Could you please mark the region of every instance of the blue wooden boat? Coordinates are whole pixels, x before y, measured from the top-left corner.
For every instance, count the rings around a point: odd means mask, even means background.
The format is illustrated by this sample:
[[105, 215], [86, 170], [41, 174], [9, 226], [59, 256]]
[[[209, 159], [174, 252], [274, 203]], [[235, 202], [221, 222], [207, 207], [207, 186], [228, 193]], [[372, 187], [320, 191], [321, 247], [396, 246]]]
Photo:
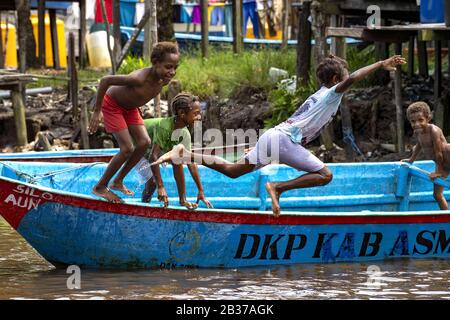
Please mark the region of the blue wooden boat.
[[[176, 206], [177, 194], [171, 166], [163, 167], [162, 173], [172, 206], [164, 210], [155, 199], [149, 204], [140, 203], [139, 196], [124, 198], [124, 204], [112, 204], [92, 196], [90, 190], [105, 169], [105, 164], [0, 162], [0, 215], [48, 261], [70, 265], [74, 264], [85, 267], [116, 268], [235, 267], [304, 263], [359, 262], [404, 258], [450, 258], [450, 211], [440, 211], [432, 196], [432, 184], [426, 173], [435, 170], [431, 161], [417, 162], [414, 167], [397, 162], [383, 163], [329, 164], [335, 178], [327, 186], [288, 191], [281, 198], [282, 213], [278, 219], [273, 216], [264, 186], [266, 182], [290, 179], [298, 176], [299, 172], [283, 165], [273, 165], [234, 180], [201, 166], [200, 171], [208, 199], [213, 203], [215, 209], [200, 208], [192, 211]], [[137, 191], [143, 186], [136, 172], [132, 171], [125, 181], [128, 187]], [[196, 189], [190, 175], [186, 174], [188, 200], [195, 201]], [[434, 182], [449, 188], [449, 181], [439, 179]], [[450, 200], [450, 193], [446, 188], [445, 197]]]
[[0, 153], [0, 161], [13, 161], [40, 162], [44, 161], [47, 162], [66, 162], [84, 163], [99, 162], [109, 162], [111, 159], [119, 150], [118, 148], [110, 148], [108, 149], [97, 149], [75, 150], [52, 151], [32, 152], [4, 153]]
[[[119, 152], [119, 148], [108, 148], [106, 149], [93, 149], [71, 150], [32, 152], [0, 153], [0, 161], [11, 161], [34, 162], [62, 162], [66, 163], [70, 162], [77, 163], [108, 162], [112, 159], [113, 156]], [[211, 154], [220, 155], [228, 159], [233, 159], [241, 154], [246, 146], [248, 148], [248, 144], [244, 143], [242, 144], [237, 144], [224, 146], [220, 146], [197, 148], [191, 150], [195, 152], [202, 152], [207, 151]]]

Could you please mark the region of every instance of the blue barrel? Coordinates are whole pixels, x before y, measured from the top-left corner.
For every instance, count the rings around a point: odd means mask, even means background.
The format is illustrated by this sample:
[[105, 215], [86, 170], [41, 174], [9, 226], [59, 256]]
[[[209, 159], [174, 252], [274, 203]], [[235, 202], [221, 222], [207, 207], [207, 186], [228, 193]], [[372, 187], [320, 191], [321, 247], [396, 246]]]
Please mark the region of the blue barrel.
[[444, 0], [421, 0], [420, 5], [420, 17], [421, 23], [443, 23], [444, 21]]

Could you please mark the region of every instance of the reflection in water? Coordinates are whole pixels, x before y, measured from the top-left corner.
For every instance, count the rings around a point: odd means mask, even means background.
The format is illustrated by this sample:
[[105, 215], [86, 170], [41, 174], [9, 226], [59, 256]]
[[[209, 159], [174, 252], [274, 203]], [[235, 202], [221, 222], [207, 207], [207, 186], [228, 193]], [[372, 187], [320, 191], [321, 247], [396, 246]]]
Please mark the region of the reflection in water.
[[384, 262], [341, 264], [306, 264], [291, 266], [284, 266], [232, 269], [148, 270], [126, 271], [102, 270], [81, 270], [81, 290], [71, 290], [67, 289], [67, 281], [71, 274], [67, 274], [65, 268], [55, 268], [36, 253], [4, 220], [0, 218], [0, 299], [270, 299], [450, 299], [450, 266], [447, 260], [399, 260]]

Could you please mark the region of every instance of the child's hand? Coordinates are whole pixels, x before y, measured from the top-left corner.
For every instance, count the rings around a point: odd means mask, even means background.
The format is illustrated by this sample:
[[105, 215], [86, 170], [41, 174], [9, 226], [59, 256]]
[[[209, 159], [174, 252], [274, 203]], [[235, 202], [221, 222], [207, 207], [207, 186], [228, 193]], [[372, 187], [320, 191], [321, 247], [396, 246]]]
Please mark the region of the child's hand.
[[403, 159], [399, 161], [401, 162], [407, 162], [412, 164], [414, 162], [412, 160], [408, 158], [409, 159]]
[[436, 180], [434, 179], [438, 178], [442, 176], [442, 174], [435, 172], [434, 173], [430, 173], [429, 176], [431, 180]]
[[160, 187], [159, 189], [158, 187], [158, 200], [164, 203], [164, 208], [167, 208], [169, 203], [168, 198], [168, 197], [167, 193], [164, 187]]
[[201, 191], [198, 192], [197, 200], [197, 204], [201, 201], [203, 201], [205, 204], [207, 208], [213, 208], [212, 204], [207, 200], [203, 192]]
[[89, 134], [93, 134], [97, 131], [98, 127], [98, 125], [102, 117], [102, 115], [101, 111], [94, 111], [94, 112], [91, 118], [88, 130]]
[[388, 71], [395, 71], [397, 65], [405, 64], [406, 62], [406, 60], [399, 55], [395, 55], [391, 57], [383, 61], [382, 62], [382, 68]]

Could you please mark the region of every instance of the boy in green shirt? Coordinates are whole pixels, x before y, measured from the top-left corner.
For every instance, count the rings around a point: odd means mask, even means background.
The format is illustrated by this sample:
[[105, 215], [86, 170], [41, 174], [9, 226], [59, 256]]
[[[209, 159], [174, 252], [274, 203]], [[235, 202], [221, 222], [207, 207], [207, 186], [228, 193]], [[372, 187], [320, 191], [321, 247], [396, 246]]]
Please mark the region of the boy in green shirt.
[[[176, 145], [180, 143], [188, 150], [191, 150], [191, 135], [187, 127], [193, 125], [195, 121], [201, 121], [201, 115], [199, 98], [189, 93], [179, 93], [173, 100], [171, 106], [175, 117], [147, 119], [143, 121], [152, 143], [150, 149], [150, 162], [156, 161], [160, 155], [169, 151]], [[197, 186], [198, 190], [197, 203], [190, 203], [186, 201], [186, 191], [183, 165], [172, 163], [174, 175], [178, 189], [180, 205], [185, 206], [189, 209], [196, 209], [199, 201], [203, 201], [208, 208], [213, 208], [211, 204], [205, 197], [203, 188], [198, 171], [197, 165], [193, 163], [187, 165], [190, 172]], [[153, 177], [148, 180], [142, 195], [142, 202], [150, 202], [155, 189], [158, 189], [158, 200], [164, 202], [164, 207], [168, 207], [168, 197], [161, 177], [159, 165], [151, 166]]]

